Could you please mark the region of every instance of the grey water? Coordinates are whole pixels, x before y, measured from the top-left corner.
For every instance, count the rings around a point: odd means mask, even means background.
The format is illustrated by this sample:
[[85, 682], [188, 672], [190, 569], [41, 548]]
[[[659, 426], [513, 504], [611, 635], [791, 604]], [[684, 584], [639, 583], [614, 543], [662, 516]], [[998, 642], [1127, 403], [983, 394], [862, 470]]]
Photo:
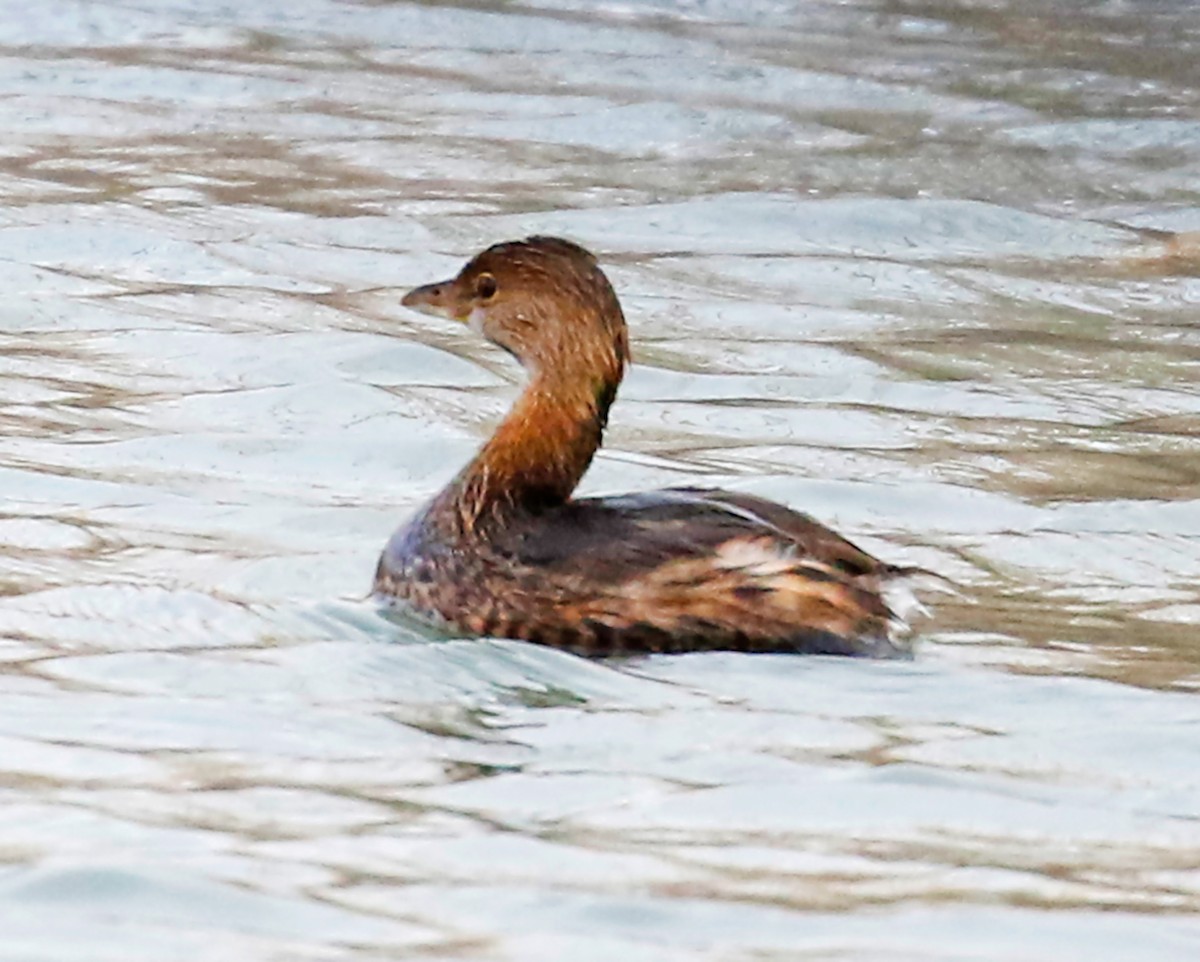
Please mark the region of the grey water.
[[[1047, 0], [634, 0], [494, 2], [6, 2], [0, 3], [0, 771], [0, 958], [6, 962], [269, 960], [744, 960], [1192, 962], [1200, 948], [1200, 9], [1186, 2]], [[390, 532], [470, 455], [515, 395], [520, 372], [463, 328], [402, 309], [405, 288], [445, 276], [482, 245], [535, 232], [562, 233], [596, 250], [627, 308], [635, 358], [587, 493], [691, 483], [751, 490], [813, 513], [888, 560], [934, 568], [958, 590], [930, 595], [911, 664], [720, 654], [594, 662], [510, 641], [432, 638], [383, 618], [366, 598], [376, 555]]]

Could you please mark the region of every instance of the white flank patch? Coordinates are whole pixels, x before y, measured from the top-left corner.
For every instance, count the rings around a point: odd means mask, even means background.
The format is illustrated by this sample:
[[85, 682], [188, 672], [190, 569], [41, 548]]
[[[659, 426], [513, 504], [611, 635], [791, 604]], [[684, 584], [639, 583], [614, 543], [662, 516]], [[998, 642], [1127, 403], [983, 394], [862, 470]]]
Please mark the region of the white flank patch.
[[930, 607], [920, 600], [913, 589], [914, 584], [923, 589], [952, 595], [956, 597], [962, 597], [962, 593], [948, 580], [929, 572], [916, 571], [911, 574], [885, 582], [882, 588], [883, 599], [895, 616], [895, 625], [906, 633], [909, 629], [909, 624], [914, 617], [929, 617], [932, 613]]
[[885, 603], [894, 616], [890, 623], [890, 633], [899, 638], [907, 637], [911, 630], [911, 621], [914, 616], [925, 616], [929, 614], [928, 608], [919, 600], [909, 584], [903, 580], [887, 582], [883, 587], [881, 593]]
[[742, 570], [757, 576], [768, 577], [786, 572], [794, 564], [793, 551], [773, 540], [765, 538], [734, 538], [719, 545], [716, 554], [716, 566], [728, 570]]

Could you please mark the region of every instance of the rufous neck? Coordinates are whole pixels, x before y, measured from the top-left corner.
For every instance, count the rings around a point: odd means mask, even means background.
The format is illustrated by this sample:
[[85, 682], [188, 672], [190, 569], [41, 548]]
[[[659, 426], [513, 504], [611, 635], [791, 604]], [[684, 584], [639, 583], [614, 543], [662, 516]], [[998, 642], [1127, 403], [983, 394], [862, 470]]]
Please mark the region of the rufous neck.
[[470, 533], [564, 503], [579, 484], [599, 446], [621, 375], [619, 367], [613, 376], [565, 379], [536, 373], [491, 438], [438, 499], [449, 499], [450, 514], [461, 527], [460, 533]]

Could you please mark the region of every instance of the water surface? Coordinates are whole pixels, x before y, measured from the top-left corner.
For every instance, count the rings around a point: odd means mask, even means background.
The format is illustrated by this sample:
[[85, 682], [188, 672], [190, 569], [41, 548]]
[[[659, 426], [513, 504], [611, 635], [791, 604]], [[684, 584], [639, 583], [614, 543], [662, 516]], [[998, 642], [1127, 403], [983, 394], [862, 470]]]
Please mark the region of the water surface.
[[[241, 959], [716, 960], [1189, 960], [1200, 955], [1200, 221], [1200, 15], [1189, 3], [665, 2], [201, 4], [15, 4], [0, 20], [0, 492], [0, 956], [24, 962]], [[588, 493], [694, 482], [752, 491], [807, 509], [892, 561], [931, 567], [960, 583], [960, 594], [936, 596], [912, 664], [719, 654], [597, 663], [512, 642], [432, 639], [383, 619], [363, 597], [387, 534], [467, 458], [512, 399], [520, 372], [462, 328], [401, 309], [404, 288], [447, 275], [481, 245], [536, 231], [564, 233], [598, 251], [632, 321], [635, 359]]]

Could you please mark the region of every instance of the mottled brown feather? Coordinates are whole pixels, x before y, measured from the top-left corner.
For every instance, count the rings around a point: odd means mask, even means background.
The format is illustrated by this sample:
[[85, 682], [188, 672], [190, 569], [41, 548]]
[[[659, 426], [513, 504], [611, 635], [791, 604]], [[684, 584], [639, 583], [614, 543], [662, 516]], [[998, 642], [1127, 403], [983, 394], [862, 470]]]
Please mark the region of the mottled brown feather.
[[887, 656], [907, 653], [900, 623], [881, 597], [883, 585], [904, 570], [879, 561], [812, 518], [770, 501], [739, 492], [684, 488], [618, 497], [571, 500], [571, 494], [599, 446], [609, 410], [629, 357], [625, 322], [615, 295], [592, 255], [565, 240], [532, 238], [493, 246], [469, 262], [456, 278], [409, 292], [405, 304], [468, 321], [519, 359], [531, 374], [529, 386], [484, 448], [428, 506], [394, 535], [379, 562], [375, 592], [447, 628], [473, 634], [520, 638], [594, 655], [722, 649]]

